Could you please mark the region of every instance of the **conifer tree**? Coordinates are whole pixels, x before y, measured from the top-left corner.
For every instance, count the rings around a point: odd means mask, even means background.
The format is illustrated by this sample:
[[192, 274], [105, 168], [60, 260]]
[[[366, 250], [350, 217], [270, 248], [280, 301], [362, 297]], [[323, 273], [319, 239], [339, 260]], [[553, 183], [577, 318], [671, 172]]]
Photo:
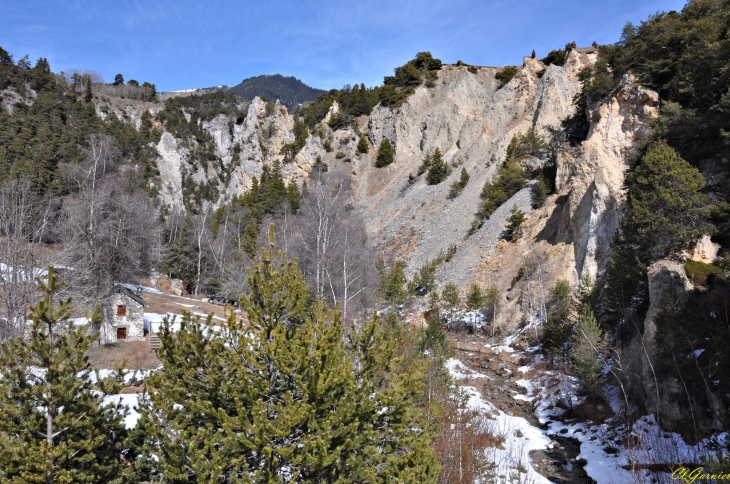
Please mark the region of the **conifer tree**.
[[571, 310], [573, 303], [572, 291], [567, 280], [558, 280], [554, 288], [548, 303], [547, 313], [547, 317], [543, 327], [542, 344], [548, 350], [566, 356], [569, 349], [573, 325], [573, 321], [571, 321]]
[[705, 234], [711, 234], [715, 228], [707, 221], [711, 214], [712, 207], [710, 198], [701, 191], [705, 184], [704, 178], [699, 171], [676, 154], [673, 148], [661, 141], [652, 144], [633, 172], [626, 177], [629, 188], [629, 201], [627, 231], [655, 259], [686, 249], [688, 242]]
[[85, 92], [84, 100], [86, 103], [90, 103], [93, 99], [92, 87], [92, 83], [91, 79], [88, 75], [84, 77], [86, 81]]
[[292, 482], [435, 482], [439, 467], [429, 446], [434, 432], [414, 402], [421, 396], [422, 375], [420, 365], [408, 365], [395, 355], [395, 342], [391, 332], [377, 317], [365, 322], [360, 331], [351, 331], [347, 345], [339, 308], [330, 311], [321, 300], [312, 301], [297, 263], [274, 251], [273, 227], [269, 235], [269, 248], [264, 248], [248, 276], [249, 293], [241, 297], [241, 305], [248, 322], [237, 320], [232, 313], [219, 331], [210, 330], [211, 318], [203, 323], [186, 314], [174, 339], [168, 322], [161, 333], [164, 348], [159, 352], [166, 371], [151, 378], [150, 405], [142, 419], [150, 422], [150, 441], [164, 479], [171, 482], [240, 482], [263, 483]]
[[450, 166], [445, 162], [439, 149], [437, 148], [431, 156], [430, 165], [428, 169], [428, 173], [426, 180], [428, 185], [434, 185], [439, 183], [448, 177], [452, 171]]
[[468, 173], [465, 168], [462, 168], [459, 180], [452, 183], [450, 186], [449, 198], [453, 199], [459, 196], [468, 183], [470, 177]]
[[375, 166], [380, 168], [387, 166], [394, 162], [395, 158], [395, 153], [394, 148], [392, 144], [388, 138], [384, 138], [381, 142], [377, 153]]
[[369, 147], [367, 139], [367, 137], [363, 134], [362, 136], [361, 134], [357, 147], [357, 153], [360, 154], [364, 154], [368, 152], [369, 151]]
[[[123, 441], [126, 431], [122, 423], [125, 413], [121, 406], [102, 403], [106, 394], [119, 392], [118, 383], [102, 381], [92, 384], [92, 370], [86, 352], [97, 335], [87, 335], [85, 327], [74, 326], [70, 321], [72, 312], [70, 299], [58, 302], [58, 293], [63, 286], [53, 268], [49, 266], [47, 281], [37, 278], [44, 296], [32, 310], [29, 337], [4, 342], [0, 352], [0, 481], [16, 483], [95, 483], [124, 482]], [[100, 312], [98, 308], [92, 316], [92, 323], [100, 323]]]
[[[475, 312], [482, 308], [484, 303], [484, 295], [479, 285], [475, 282], [471, 284], [471, 285], [466, 297], [466, 305], [469, 310]], [[473, 321], [475, 323], [476, 316], [474, 316]]]
[[442, 293], [442, 299], [449, 323], [451, 323], [456, 314], [461, 304], [459, 292], [457, 286], [453, 283], [447, 283], [444, 287]]
[[389, 304], [394, 305], [402, 304], [405, 299], [406, 294], [405, 287], [407, 280], [403, 267], [403, 263], [400, 261], [396, 261], [394, 265], [389, 269], [382, 267], [380, 270], [381, 274], [381, 282], [385, 299]]
[[540, 175], [536, 184], [534, 185], [532, 193], [532, 206], [534, 210], [543, 206], [550, 191], [550, 183], [545, 173], [543, 171]]
[[514, 205], [510, 211], [510, 215], [507, 219], [507, 224], [505, 230], [505, 238], [511, 242], [516, 242], [519, 238], [521, 233], [520, 228], [526, 217], [523, 211], [519, 209]]
[[603, 386], [605, 382], [605, 376], [600, 358], [604, 351], [604, 343], [600, 328], [590, 307], [584, 307], [577, 322], [571, 348], [571, 362], [570, 369], [572, 374], [578, 378], [580, 390], [584, 395], [595, 398], [603, 396]]

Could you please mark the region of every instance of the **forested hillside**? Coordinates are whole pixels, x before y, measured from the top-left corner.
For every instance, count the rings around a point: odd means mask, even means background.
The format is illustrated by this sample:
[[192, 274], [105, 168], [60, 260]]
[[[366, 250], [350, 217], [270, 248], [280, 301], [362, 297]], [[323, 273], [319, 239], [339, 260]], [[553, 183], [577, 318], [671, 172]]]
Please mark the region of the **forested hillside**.
[[258, 76], [245, 79], [237, 85], [229, 88], [226, 92], [249, 99], [256, 97], [260, 97], [273, 101], [278, 100], [288, 108], [292, 108], [298, 105], [311, 102], [325, 91], [308, 86], [299, 80], [292, 76], [286, 77], [279, 74]]

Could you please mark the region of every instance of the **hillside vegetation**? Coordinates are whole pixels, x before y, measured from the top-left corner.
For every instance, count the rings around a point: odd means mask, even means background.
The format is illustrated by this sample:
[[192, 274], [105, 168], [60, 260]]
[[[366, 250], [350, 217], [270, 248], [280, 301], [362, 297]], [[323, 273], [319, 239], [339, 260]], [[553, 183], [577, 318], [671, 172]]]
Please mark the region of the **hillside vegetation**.
[[243, 97], [250, 100], [257, 96], [273, 101], [278, 100], [288, 108], [292, 108], [300, 104], [310, 103], [325, 92], [324, 90], [315, 88], [308, 86], [298, 79], [292, 76], [286, 77], [279, 74], [273, 75], [265, 75], [257, 76], [245, 79], [237, 85], [229, 88], [226, 92], [238, 96]]

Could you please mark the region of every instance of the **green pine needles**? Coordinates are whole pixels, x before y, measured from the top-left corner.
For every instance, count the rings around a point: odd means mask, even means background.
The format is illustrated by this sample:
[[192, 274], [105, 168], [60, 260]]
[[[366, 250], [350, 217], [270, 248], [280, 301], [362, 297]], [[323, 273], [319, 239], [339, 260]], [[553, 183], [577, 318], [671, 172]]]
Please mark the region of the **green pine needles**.
[[388, 138], [384, 138], [381, 142], [377, 153], [375, 166], [379, 168], [387, 166], [391, 164], [395, 161], [395, 150], [392, 144]]
[[[0, 349], [0, 483], [114, 483], [133, 482], [125, 477], [130, 468], [124, 460], [135, 458], [123, 442], [127, 432], [122, 423], [125, 413], [119, 405], [104, 405], [104, 395], [119, 392], [119, 384], [107, 381], [91, 382], [91, 366], [85, 354], [97, 335], [88, 335], [85, 327], [74, 326], [70, 321], [72, 312], [70, 299], [58, 302], [58, 294], [63, 286], [53, 269], [49, 267], [47, 281], [37, 279], [44, 296], [31, 313], [32, 322], [28, 338], [19, 338], [5, 342]], [[98, 308], [92, 316], [92, 323], [101, 322]]]
[[211, 317], [204, 324], [187, 314], [182, 320], [180, 333], [172, 334], [168, 322], [161, 334], [164, 349], [159, 353], [166, 369], [148, 380], [153, 392], [142, 420], [148, 420], [152, 453], [159, 457], [159, 469], [166, 482], [274, 483], [279, 482], [435, 482], [440, 468], [430, 447], [435, 431], [415, 402], [420, 398], [423, 375], [420, 364], [397, 357], [394, 335], [378, 317], [362, 323], [361, 329], [346, 331], [338, 308], [328, 309], [322, 301], [312, 299], [296, 261], [288, 261], [283, 253], [275, 253], [272, 227], [269, 236], [270, 246], [263, 249], [248, 278], [249, 294], [241, 297], [241, 306], [249, 321], [237, 320], [232, 314], [219, 330], [211, 330]]
[[428, 170], [426, 181], [428, 185], [435, 185], [440, 183], [448, 177], [452, 172], [452, 170], [448, 163], [445, 162], [439, 149], [437, 148], [434, 152], [426, 155], [418, 171], [419, 176]]

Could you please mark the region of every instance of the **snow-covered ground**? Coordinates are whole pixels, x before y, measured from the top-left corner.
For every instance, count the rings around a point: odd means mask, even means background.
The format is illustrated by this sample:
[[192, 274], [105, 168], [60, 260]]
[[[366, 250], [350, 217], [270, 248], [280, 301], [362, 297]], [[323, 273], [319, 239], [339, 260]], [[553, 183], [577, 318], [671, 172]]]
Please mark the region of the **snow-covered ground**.
[[138, 410], [139, 398], [141, 394], [118, 394], [116, 395], [107, 395], [104, 399], [104, 404], [111, 404], [115, 405], [121, 403], [126, 409], [126, 415], [124, 419], [124, 424], [127, 429], [131, 429], [135, 427], [140, 417], [140, 414]]
[[[666, 464], [676, 466], [683, 465], [700, 465], [702, 456], [712, 455], [710, 438], [689, 446], [678, 433], [664, 432], [657, 424], [654, 415], [647, 415], [634, 422], [630, 429], [621, 422], [622, 409], [619, 391], [614, 387], [607, 387], [608, 402], [616, 416], [601, 424], [590, 422], [565, 423], [559, 419], [563, 411], [556, 404], [561, 400], [570, 399], [574, 405], [580, 402], [575, 396], [575, 380], [571, 377], [553, 372], [546, 373], [535, 382], [524, 380], [516, 382], [526, 388], [529, 396], [537, 401], [535, 413], [540, 423], [547, 425], [546, 434], [574, 438], [580, 442], [580, 453], [578, 458], [587, 462], [584, 468], [588, 475], [599, 484], [613, 484], [621, 482], [643, 482], [647, 484], [672, 481], [670, 474], [665, 472], [652, 472], [645, 467]], [[721, 444], [729, 437], [726, 432], [715, 437]], [[549, 385], [548, 380], [554, 381]]]
[[[483, 398], [481, 392], [472, 386], [461, 386], [460, 388], [468, 395], [468, 408], [490, 418], [492, 433], [505, 439], [502, 448], [496, 447], [489, 447], [484, 450], [489, 461], [497, 466], [491, 471], [496, 477], [496, 482], [515, 483], [547, 484], [551, 482], [534, 470], [530, 463], [529, 451], [543, 449], [552, 441], [539, 429], [530, 425], [525, 418], [507, 414], [499, 409]], [[451, 358], [445, 364], [454, 380], [460, 380], [478, 378], [487, 376], [469, 370], [460, 360]]]
[[[518, 467], [524, 471], [519, 482], [544, 483], [551, 482], [536, 471], [529, 461], [529, 451], [539, 449], [554, 449], [554, 438], [572, 438], [579, 442], [580, 452], [576, 459], [585, 461], [584, 469], [588, 476], [600, 484], [634, 483], [653, 484], [673, 481], [668, 472], [653, 472], [646, 467], [667, 464], [674, 466], [700, 464], [702, 456], [711, 455], [712, 442], [726, 443], [729, 437], [727, 432], [689, 446], [679, 434], [662, 431], [650, 414], [633, 423], [630, 428], [622, 420], [621, 398], [616, 388], [607, 386], [608, 402], [615, 416], [602, 423], [563, 421], [564, 408], [577, 406], [583, 400], [576, 395], [577, 386], [575, 378], [561, 373], [542, 370], [534, 371], [537, 364], [542, 362], [540, 355], [523, 353], [519, 356], [531, 356], [535, 364], [517, 367], [512, 382], [525, 390], [525, 394], [513, 394], [512, 399], [535, 403], [535, 416], [544, 429], [531, 425], [526, 419], [501, 411], [484, 398], [478, 389], [468, 385], [469, 380], [489, 377], [470, 368], [455, 357], [447, 361], [446, 366], [455, 381], [464, 381], [466, 385], [461, 387], [469, 396], [469, 407], [489, 415], [495, 420], [494, 427], [505, 438], [504, 451], [497, 449], [484, 449], [499, 465], [498, 476], [506, 476], [497, 482], [513, 482], [514, 469]], [[510, 345], [514, 338], [488, 347], [497, 353], [515, 351]]]

